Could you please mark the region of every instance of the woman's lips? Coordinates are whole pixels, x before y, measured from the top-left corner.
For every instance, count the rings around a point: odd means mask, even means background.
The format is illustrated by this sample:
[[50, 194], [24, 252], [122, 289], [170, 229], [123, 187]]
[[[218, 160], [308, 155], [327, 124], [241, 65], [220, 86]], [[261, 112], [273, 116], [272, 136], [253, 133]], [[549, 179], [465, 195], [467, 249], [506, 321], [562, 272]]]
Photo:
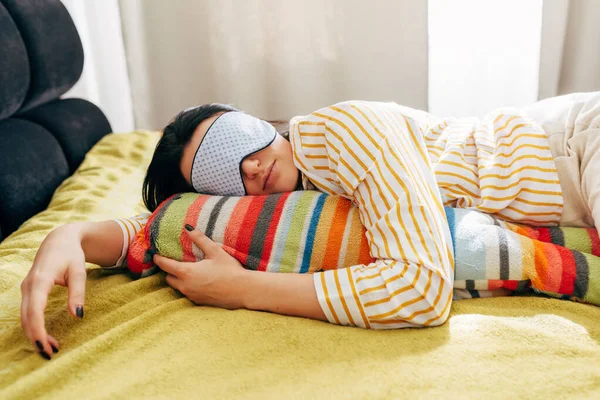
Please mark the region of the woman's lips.
[[276, 161], [274, 161], [271, 165], [270, 169], [266, 178], [263, 190], [265, 190], [270, 187], [270, 186], [275, 179], [275, 171], [276, 173], [275, 167]]

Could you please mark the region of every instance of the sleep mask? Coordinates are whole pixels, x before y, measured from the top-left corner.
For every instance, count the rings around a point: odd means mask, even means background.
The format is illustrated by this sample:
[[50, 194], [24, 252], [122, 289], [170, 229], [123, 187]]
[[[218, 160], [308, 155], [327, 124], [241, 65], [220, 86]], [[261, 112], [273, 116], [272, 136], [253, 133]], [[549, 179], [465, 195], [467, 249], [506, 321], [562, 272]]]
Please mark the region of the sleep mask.
[[242, 163], [245, 158], [269, 146], [276, 139], [277, 132], [275, 128], [267, 122], [241, 112], [230, 111], [223, 114], [217, 118], [209, 128], [199, 146], [194, 158], [191, 174], [191, 182], [194, 189], [199, 193], [223, 196], [243, 196], [247, 194], [242, 177]]

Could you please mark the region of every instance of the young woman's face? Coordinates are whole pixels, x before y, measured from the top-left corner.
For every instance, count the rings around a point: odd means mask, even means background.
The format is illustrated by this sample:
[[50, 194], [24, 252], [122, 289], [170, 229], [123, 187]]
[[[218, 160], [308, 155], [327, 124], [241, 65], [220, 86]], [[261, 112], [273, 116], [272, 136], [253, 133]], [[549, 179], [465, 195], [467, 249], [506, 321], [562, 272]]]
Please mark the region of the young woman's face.
[[[242, 163], [242, 178], [248, 195], [262, 195], [292, 191], [296, 189], [299, 176], [299, 171], [294, 164], [291, 144], [284, 138], [278, 134], [273, 142], [265, 149], [247, 156]], [[180, 165], [181, 171], [187, 182], [191, 184], [190, 180], [191, 170], [196, 152], [210, 125], [223, 113], [219, 113], [201, 122], [196, 129], [190, 141], [185, 148]]]

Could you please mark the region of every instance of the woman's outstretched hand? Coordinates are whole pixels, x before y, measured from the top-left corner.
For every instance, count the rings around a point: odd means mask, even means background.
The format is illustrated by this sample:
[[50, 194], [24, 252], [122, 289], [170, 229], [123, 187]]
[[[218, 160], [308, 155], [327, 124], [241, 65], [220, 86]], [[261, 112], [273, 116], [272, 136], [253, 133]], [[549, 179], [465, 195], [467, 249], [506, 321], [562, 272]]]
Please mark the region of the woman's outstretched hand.
[[44, 315], [49, 295], [55, 284], [68, 287], [68, 310], [72, 316], [79, 319], [83, 318], [83, 310], [87, 277], [85, 261], [102, 266], [113, 266], [119, 258], [123, 245], [123, 236], [117, 223], [111, 220], [99, 222], [81, 222], [68, 224], [55, 229], [43, 241], [37, 253], [30, 271], [21, 284], [22, 301], [21, 306], [21, 323], [25, 334], [43, 358], [50, 359], [59, 349], [59, 342], [46, 332]]
[[196, 305], [207, 305], [230, 309], [244, 308], [244, 280], [251, 271], [246, 270], [239, 262], [203, 233], [187, 225], [188, 234], [193, 242], [200, 248], [205, 255], [203, 260], [196, 262], [180, 262], [158, 255], [154, 255], [154, 262], [167, 273], [166, 281], [172, 287], [180, 292]]
[[45, 327], [44, 314], [49, 294], [55, 285], [68, 286], [68, 309], [74, 317], [82, 318], [85, 295], [85, 286], [87, 277], [85, 265], [85, 256], [80, 242], [76, 233], [66, 225], [50, 233], [43, 242], [37, 253], [30, 271], [21, 284], [22, 301], [21, 306], [21, 324], [26, 335], [43, 357], [49, 360], [53, 353], [58, 352], [59, 344], [55, 338], [48, 334]]

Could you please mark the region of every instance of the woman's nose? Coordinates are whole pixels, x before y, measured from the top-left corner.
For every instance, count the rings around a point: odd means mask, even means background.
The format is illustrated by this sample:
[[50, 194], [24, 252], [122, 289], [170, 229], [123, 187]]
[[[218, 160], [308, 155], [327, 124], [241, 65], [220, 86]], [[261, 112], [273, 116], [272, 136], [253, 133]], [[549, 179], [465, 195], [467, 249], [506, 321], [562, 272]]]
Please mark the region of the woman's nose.
[[260, 171], [260, 162], [258, 159], [246, 158], [242, 163], [242, 171], [249, 179], [253, 179]]

